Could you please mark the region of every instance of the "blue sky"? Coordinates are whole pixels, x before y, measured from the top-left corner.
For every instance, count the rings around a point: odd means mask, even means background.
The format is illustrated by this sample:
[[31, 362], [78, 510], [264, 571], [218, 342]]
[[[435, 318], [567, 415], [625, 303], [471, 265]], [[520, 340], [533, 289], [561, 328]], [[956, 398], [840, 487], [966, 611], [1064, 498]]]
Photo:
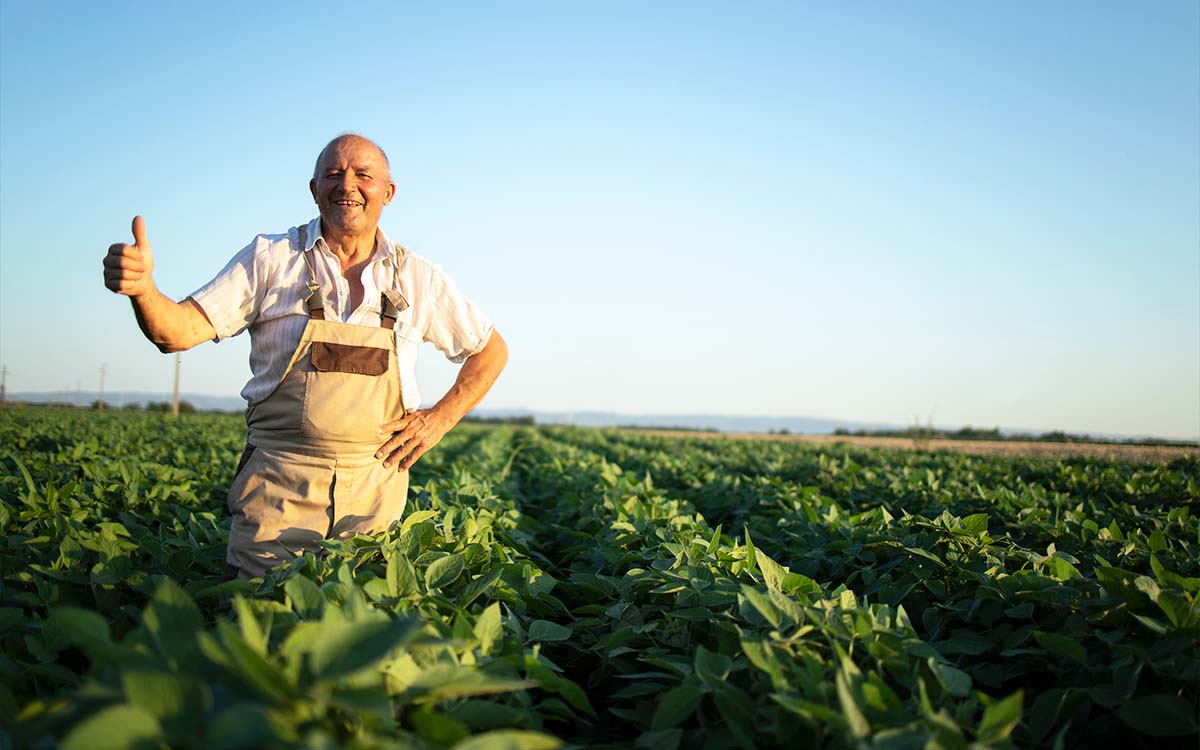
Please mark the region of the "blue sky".
[[[350, 8], [321, 3], [22, 3], [0, 0], [0, 356], [11, 392], [95, 386], [104, 363], [107, 389], [169, 391], [174, 364], [140, 337], [127, 302], [102, 288], [100, 259], [109, 243], [127, 240], [132, 215], [145, 216], [160, 289], [179, 299], [201, 285], [257, 233], [282, 231], [316, 214], [306, 187], [317, 151], [335, 134], [352, 129], [378, 141], [390, 155], [399, 190], [381, 225], [411, 250], [438, 261], [495, 321], [511, 347], [511, 363], [483, 407], [669, 413], [800, 415], [910, 424], [914, 421], [1196, 438], [1200, 433], [1200, 11], [1195, 3], [359, 3]], [[183, 391], [235, 395], [247, 377], [248, 341], [232, 340], [184, 354]], [[451, 382], [455, 369], [430, 347], [419, 368], [427, 404]]]

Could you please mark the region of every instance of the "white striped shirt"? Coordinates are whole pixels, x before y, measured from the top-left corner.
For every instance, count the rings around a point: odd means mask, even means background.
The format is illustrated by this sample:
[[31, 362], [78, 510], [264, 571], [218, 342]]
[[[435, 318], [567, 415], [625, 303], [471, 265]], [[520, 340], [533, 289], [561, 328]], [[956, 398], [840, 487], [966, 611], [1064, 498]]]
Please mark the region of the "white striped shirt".
[[[340, 263], [322, 238], [319, 218], [309, 221], [306, 237], [328, 319], [365, 326], [379, 326], [381, 292], [395, 288], [396, 282], [409, 307], [400, 312], [394, 329], [404, 408], [411, 411], [421, 405], [414, 370], [420, 343], [430, 342], [452, 361], [460, 363], [486, 346], [494, 324], [462, 294], [441, 266], [408, 252], [378, 229], [376, 250], [361, 275], [365, 295], [357, 310], [349, 310], [349, 283], [342, 277]], [[309, 271], [298, 245], [298, 230], [292, 227], [286, 234], [260, 235], [237, 254], [215, 278], [189, 296], [204, 310], [216, 332], [216, 342], [249, 330], [251, 338], [250, 367], [252, 375], [240, 394], [252, 405], [266, 398], [279, 384], [309, 318], [303, 299], [308, 293]]]

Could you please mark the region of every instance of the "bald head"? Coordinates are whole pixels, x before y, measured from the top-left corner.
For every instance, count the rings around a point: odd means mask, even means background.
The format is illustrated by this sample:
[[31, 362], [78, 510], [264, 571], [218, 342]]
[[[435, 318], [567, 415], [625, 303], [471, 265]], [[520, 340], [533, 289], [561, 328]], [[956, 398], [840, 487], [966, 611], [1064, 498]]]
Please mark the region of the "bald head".
[[343, 134], [331, 141], [319, 155], [313, 177], [309, 184], [311, 194], [320, 211], [323, 235], [326, 241], [337, 246], [351, 245], [373, 247], [378, 223], [383, 207], [390, 203], [395, 194], [396, 186], [392, 181], [386, 155], [375, 143], [355, 134]]
[[343, 133], [332, 140], [321, 150], [314, 166], [313, 178], [316, 179], [321, 171], [325, 159], [328, 154], [336, 152], [341, 145], [367, 145], [378, 154], [386, 171], [386, 179], [390, 181], [391, 177], [390, 168], [390, 163], [385, 152], [374, 142], [364, 137], [354, 133]]

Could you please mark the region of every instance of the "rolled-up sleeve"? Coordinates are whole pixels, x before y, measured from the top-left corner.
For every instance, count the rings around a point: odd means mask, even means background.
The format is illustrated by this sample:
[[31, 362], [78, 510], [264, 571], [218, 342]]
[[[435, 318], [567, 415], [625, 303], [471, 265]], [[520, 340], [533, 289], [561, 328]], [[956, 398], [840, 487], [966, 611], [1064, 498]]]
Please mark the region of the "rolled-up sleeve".
[[235, 336], [243, 331], [252, 323], [262, 306], [264, 290], [264, 285], [258, 282], [264, 277], [266, 260], [265, 251], [267, 244], [265, 238], [260, 236], [236, 254], [216, 276], [189, 296], [201, 307], [215, 329], [217, 342]]
[[440, 265], [434, 264], [430, 270], [427, 298], [432, 301], [428, 325], [424, 334], [424, 341], [432, 344], [452, 362], [461, 363], [484, 348], [487, 344], [493, 329], [493, 324], [490, 318], [480, 311], [461, 291]]

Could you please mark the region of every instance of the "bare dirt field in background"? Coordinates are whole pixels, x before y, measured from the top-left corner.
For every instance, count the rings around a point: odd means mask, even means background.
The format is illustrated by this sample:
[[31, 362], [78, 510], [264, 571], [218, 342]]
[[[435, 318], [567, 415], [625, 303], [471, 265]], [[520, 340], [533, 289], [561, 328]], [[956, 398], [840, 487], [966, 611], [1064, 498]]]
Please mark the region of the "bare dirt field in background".
[[[976, 455], [995, 456], [1059, 458], [1075, 456], [1090, 456], [1116, 460], [1147, 463], [1168, 463], [1177, 458], [1187, 456], [1200, 459], [1200, 446], [1153, 446], [1099, 443], [1066, 443], [1023, 441], [979, 441], [930, 439], [926, 449], [958, 452]], [[822, 435], [767, 435], [751, 433], [728, 433], [677, 431], [640, 431], [663, 435], [750, 440], [769, 440], [825, 444], [848, 443], [856, 446], [916, 450], [917, 446], [911, 438]]]

